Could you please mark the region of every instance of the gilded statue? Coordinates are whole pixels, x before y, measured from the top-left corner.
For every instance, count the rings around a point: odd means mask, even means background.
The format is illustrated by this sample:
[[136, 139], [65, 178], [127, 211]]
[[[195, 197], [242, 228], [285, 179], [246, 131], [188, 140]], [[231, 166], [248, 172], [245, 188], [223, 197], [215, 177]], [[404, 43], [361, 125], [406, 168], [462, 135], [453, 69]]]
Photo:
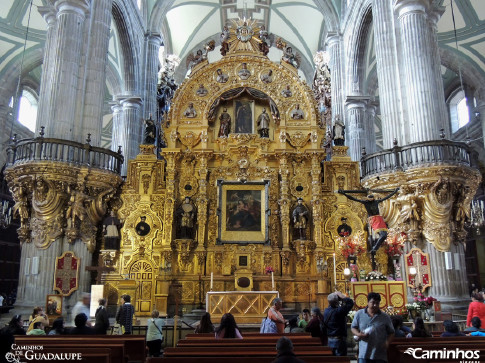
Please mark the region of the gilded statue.
[[260, 137], [263, 138], [268, 138], [269, 136], [269, 128], [270, 118], [268, 114], [266, 112], [266, 108], [263, 108], [261, 113], [258, 117], [257, 121], [258, 129], [260, 133]]
[[308, 208], [304, 205], [302, 197], [297, 199], [297, 204], [293, 210], [292, 213], [294, 228], [298, 230], [299, 239], [306, 239], [306, 229], [309, 218], [309, 213]]
[[183, 239], [192, 239], [194, 234], [194, 230], [196, 213], [196, 208], [192, 202], [191, 203], [191, 198], [187, 196], [184, 201], [180, 206], [177, 211], [177, 215], [179, 219], [180, 226], [180, 230], [179, 237]]
[[219, 130], [218, 137], [226, 137], [229, 135], [231, 128], [231, 117], [227, 111], [227, 108], [224, 108], [219, 118], [220, 122], [220, 126]]

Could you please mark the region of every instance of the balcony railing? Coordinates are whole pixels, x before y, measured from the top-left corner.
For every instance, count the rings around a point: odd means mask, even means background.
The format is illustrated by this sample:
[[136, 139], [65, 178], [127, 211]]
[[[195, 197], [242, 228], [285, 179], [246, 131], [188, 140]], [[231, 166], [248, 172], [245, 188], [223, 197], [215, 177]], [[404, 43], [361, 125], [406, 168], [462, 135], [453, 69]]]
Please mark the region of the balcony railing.
[[48, 161], [68, 163], [77, 166], [84, 166], [107, 170], [115, 173], [120, 174], [123, 157], [120, 150], [117, 152], [104, 148], [91, 146], [88, 142], [84, 144], [67, 140], [52, 138], [45, 138], [41, 136], [33, 139], [15, 140], [7, 149], [7, 166], [11, 166], [33, 162]]
[[464, 143], [445, 140], [434, 140], [432, 141], [420, 142], [401, 147], [396, 146], [391, 149], [363, 156], [361, 159], [361, 172], [363, 178], [378, 174], [383, 174], [398, 171], [404, 171], [415, 168], [439, 165], [456, 165], [471, 166], [471, 150], [469, 146]]

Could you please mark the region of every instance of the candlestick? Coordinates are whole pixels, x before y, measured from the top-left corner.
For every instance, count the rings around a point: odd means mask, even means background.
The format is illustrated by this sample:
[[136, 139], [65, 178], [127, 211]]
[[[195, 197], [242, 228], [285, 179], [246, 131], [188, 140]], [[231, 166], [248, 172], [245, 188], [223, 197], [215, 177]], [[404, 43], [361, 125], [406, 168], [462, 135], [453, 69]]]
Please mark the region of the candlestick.
[[213, 272], [211, 272], [210, 288], [211, 292], [213, 289]]
[[337, 287], [337, 283], [336, 270], [336, 256], [334, 252], [333, 254], [334, 276], [334, 288], [336, 291]]
[[271, 272], [272, 282], [272, 291], [275, 291], [275, 285], [274, 278], [274, 274], [275, 273]]

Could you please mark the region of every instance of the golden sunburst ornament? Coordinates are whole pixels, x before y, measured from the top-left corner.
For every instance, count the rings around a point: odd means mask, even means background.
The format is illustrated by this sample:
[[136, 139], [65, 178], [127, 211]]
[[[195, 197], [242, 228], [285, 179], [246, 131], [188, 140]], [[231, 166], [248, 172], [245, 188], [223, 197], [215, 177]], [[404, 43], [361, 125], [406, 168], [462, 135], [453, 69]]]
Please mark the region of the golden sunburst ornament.
[[231, 19], [231, 23], [230, 36], [228, 40], [230, 47], [229, 52], [259, 52], [259, 43], [262, 41], [256, 36], [259, 34], [260, 28], [256, 20], [243, 18], [244, 19]]

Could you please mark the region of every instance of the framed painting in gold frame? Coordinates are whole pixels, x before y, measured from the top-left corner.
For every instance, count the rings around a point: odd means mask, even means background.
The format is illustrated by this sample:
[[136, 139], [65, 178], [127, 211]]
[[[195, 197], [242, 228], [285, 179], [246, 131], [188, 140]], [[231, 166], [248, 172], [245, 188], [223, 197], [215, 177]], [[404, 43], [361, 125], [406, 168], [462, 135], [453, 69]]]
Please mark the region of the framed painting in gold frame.
[[242, 244], [253, 243], [269, 243], [268, 224], [269, 211], [268, 204], [268, 197], [269, 181], [259, 182], [248, 182], [244, 183], [236, 182], [227, 182], [220, 180], [218, 182], [219, 202], [218, 215], [219, 213], [218, 235], [217, 244], [230, 243], [238, 243]]
[[62, 314], [62, 308], [63, 296], [58, 294], [50, 294], [46, 296], [46, 307], [45, 311], [49, 317], [61, 316]]

